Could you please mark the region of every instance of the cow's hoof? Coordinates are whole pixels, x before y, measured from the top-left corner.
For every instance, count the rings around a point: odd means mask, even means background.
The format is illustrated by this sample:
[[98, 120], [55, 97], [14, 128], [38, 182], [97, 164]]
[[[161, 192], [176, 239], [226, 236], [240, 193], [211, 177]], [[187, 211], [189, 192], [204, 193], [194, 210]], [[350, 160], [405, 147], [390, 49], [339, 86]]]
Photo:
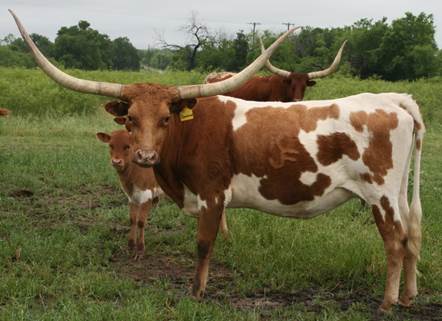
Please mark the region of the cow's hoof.
[[408, 296], [403, 296], [399, 299], [398, 303], [400, 303], [398, 304], [404, 307], [408, 307], [407, 308], [412, 306], [413, 300], [413, 299]]

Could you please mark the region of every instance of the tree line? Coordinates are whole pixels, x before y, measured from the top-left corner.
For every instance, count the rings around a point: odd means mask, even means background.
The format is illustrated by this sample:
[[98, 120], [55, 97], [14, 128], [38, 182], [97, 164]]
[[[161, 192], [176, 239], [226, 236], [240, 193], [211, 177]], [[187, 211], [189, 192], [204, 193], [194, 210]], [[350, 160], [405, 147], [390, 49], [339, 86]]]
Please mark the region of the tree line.
[[[417, 16], [407, 12], [404, 16], [389, 23], [386, 18], [378, 20], [362, 19], [349, 26], [334, 28], [320, 28], [306, 27], [297, 35], [284, 42], [272, 57], [272, 63], [280, 68], [291, 71], [306, 72], [322, 69], [329, 65], [344, 40], [348, 40], [339, 71], [346, 74], [362, 78], [379, 78], [387, 80], [411, 80], [442, 75], [442, 51], [438, 49], [434, 38], [435, 30], [433, 15], [422, 13]], [[108, 36], [92, 29], [87, 21], [80, 21], [77, 26], [61, 27], [53, 43], [44, 36], [33, 34], [32, 37], [43, 53], [65, 68], [92, 69], [137, 70], [144, 68], [209, 71], [216, 70], [239, 71], [259, 55], [260, 49], [256, 34], [238, 31], [234, 37], [220, 33], [210, 33], [206, 25], [200, 22], [196, 15], [192, 14], [188, 24], [181, 29], [193, 40], [183, 45], [172, 44], [160, 38], [161, 47], [138, 51], [125, 36], [111, 41]], [[0, 52], [0, 65], [32, 67], [33, 63], [22, 40], [9, 35], [1, 41]], [[278, 34], [264, 30], [261, 34], [265, 46], [269, 45], [277, 38]]]

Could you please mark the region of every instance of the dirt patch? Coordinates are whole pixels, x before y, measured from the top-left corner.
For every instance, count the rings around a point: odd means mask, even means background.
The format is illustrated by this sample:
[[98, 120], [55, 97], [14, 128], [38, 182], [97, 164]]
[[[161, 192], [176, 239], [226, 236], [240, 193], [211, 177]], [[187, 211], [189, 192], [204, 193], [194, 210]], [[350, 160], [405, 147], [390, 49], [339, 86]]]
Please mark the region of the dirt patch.
[[32, 197], [34, 194], [34, 192], [30, 190], [26, 189], [18, 189], [20, 190], [15, 190], [8, 193], [8, 196], [16, 198], [25, 198]]
[[[195, 270], [195, 260], [192, 255], [181, 253], [148, 253], [140, 260], [134, 261], [127, 251], [119, 250], [111, 258], [112, 264], [117, 272], [123, 276], [142, 283], [151, 284], [160, 280], [167, 281], [170, 287], [186, 295], [193, 279]], [[233, 280], [232, 273], [227, 267], [222, 264], [212, 260], [210, 267], [210, 281], [206, 292], [217, 291], [217, 287], [221, 287], [227, 283]]]

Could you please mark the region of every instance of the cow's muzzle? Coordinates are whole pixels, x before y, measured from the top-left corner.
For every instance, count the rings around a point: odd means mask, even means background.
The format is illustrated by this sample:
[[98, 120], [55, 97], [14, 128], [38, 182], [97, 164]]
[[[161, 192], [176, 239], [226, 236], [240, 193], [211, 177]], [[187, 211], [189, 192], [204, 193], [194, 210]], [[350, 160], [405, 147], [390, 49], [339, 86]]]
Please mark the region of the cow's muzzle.
[[150, 167], [155, 165], [159, 163], [159, 154], [155, 151], [147, 151], [142, 149], [138, 149], [135, 153], [133, 160], [137, 165], [144, 167]]

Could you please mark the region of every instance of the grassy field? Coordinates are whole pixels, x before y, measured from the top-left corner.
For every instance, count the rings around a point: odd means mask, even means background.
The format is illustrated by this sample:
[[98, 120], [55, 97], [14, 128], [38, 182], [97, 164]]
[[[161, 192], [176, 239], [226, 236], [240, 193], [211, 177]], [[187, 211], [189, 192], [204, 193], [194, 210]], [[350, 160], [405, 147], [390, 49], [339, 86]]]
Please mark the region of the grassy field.
[[[0, 107], [12, 108], [13, 116], [0, 120], [0, 320], [294, 320], [442, 320], [442, 208], [440, 196], [442, 192], [442, 141], [442, 79], [413, 82], [390, 83], [374, 80], [363, 81], [341, 78], [322, 80], [307, 94], [309, 99], [337, 97], [364, 91], [396, 91], [412, 93], [422, 107], [428, 129], [424, 147], [422, 179], [423, 221], [423, 242], [422, 259], [419, 264], [419, 298], [411, 309], [395, 308], [391, 315], [377, 316], [376, 309], [383, 297], [385, 258], [382, 243], [371, 215], [358, 201], [352, 201], [326, 215], [310, 220], [292, 220], [266, 215], [250, 210], [227, 210], [231, 236], [229, 240], [217, 239], [206, 296], [200, 303], [188, 296], [194, 269], [196, 221], [180, 212], [174, 204], [162, 201], [152, 214], [146, 234], [146, 258], [138, 262], [132, 261], [127, 252], [128, 215], [125, 196], [120, 191], [114, 171], [108, 163], [107, 148], [95, 139], [94, 132], [118, 128], [99, 106], [107, 99], [64, 91], [45, 78], [39, 72], [14, 69], [0, 69]], [[86, 78], [123, 82], [146, 81], [173, 84], [198, 83], [205, 75], [194, 73], [163, 73], [73, 72]]]

